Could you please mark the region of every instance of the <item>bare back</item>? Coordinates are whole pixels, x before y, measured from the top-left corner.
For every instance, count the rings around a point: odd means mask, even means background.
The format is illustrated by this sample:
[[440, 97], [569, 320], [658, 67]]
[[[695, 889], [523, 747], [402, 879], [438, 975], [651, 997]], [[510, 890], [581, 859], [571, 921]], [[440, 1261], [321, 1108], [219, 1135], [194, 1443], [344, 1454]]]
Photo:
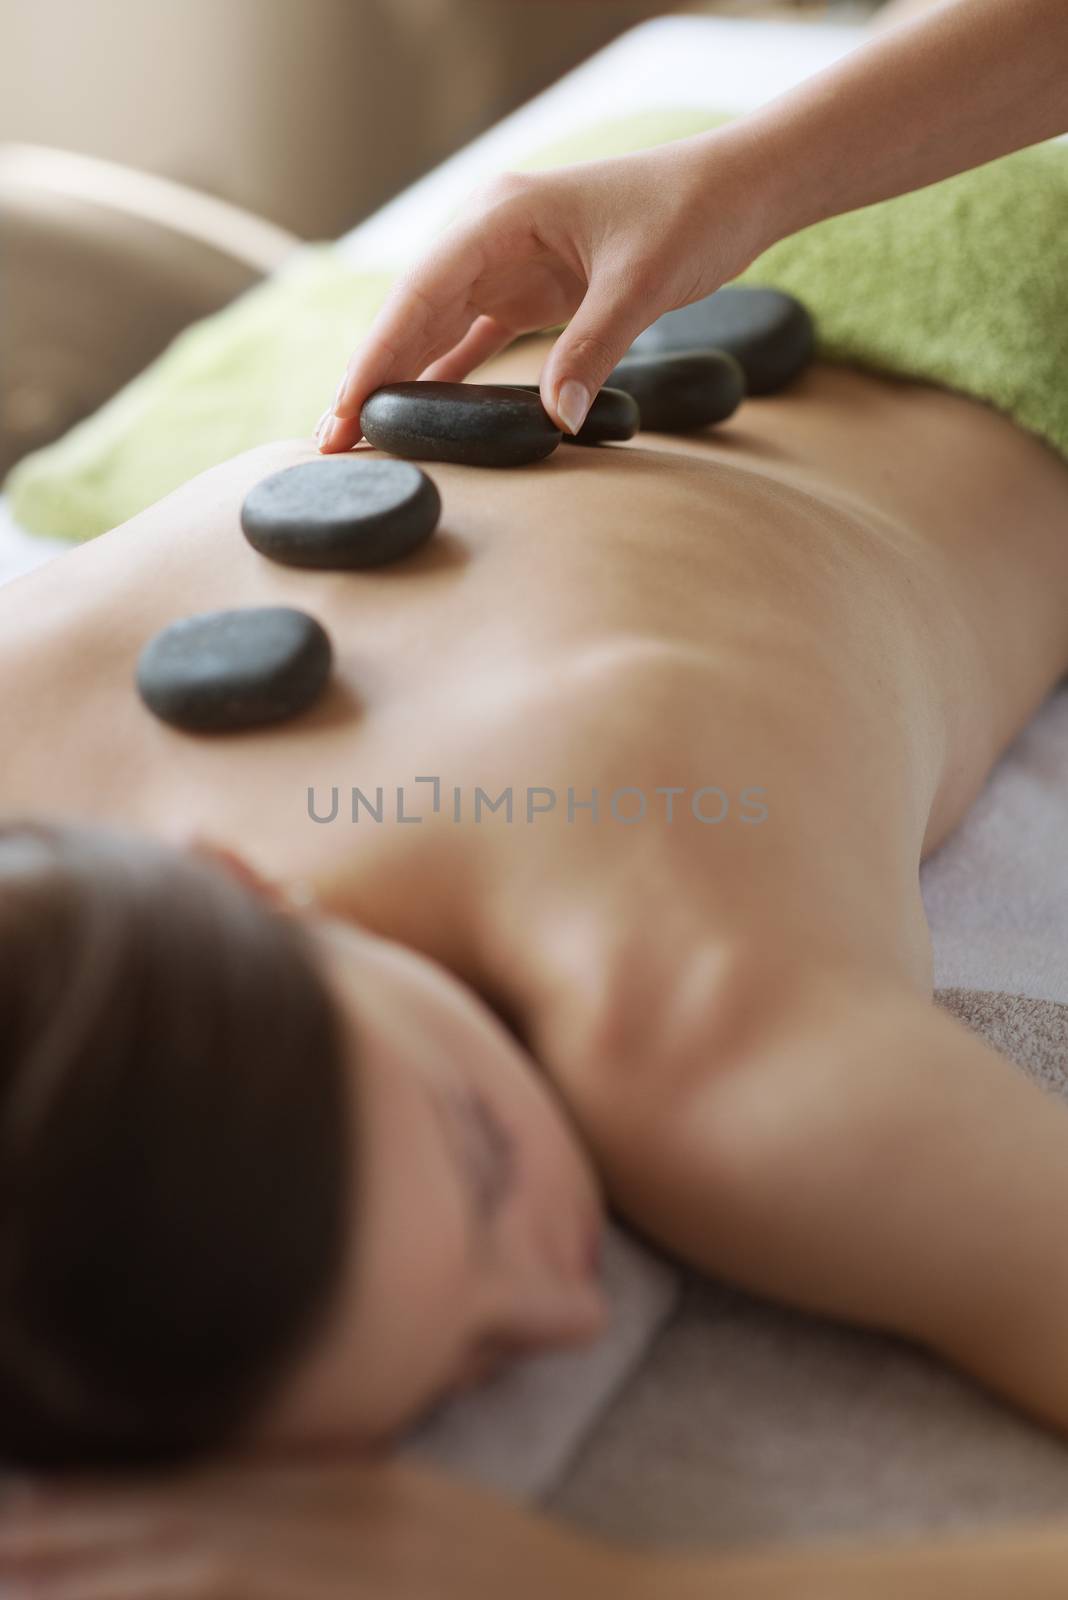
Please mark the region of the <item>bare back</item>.
[[[777, 939], [784, 950], [840, 950], [896, 969], [914, 986], [929, 984], [929, 953], [915, 875], [920, 857], [951, 829], [997, 755], [1068, 665], [1068, 470], [1046, 447], [973, 401], [839, 369], [815, 367], [785, 395], [747, 404], [729, 426], [690, 439], [643, 435], [631, 445], [590, 451], [565, 447], [539, 467], [501, 472], [434, 466], [446, 513], [432, 544], [399, 566], [361, 574], [315, 574], [271, 564], [246, 545], [237, 520], [243, 493], [264, 474], [312, 455], [304, 443], [271, 445], [213, 470], [118, 530], [0, 591], [0, 626], [8, 682], [20, 686], [5, 704], [1, 810], [102, 818], [179, 840], [197, 832], [237, 847], [271, 877], [315, 879], [325, 906], [420, 948], [460, 972], [510, 1017], [551, 1069], [614, 1016], [645, 1014], [687, 960], [727, 939]], [[231, 737], [191, 737], [154, 721], [132, 688], [137, 652], [153, 633], [178, 616], [228, 605], [300, 605], [324, 622], [336, 646], [335, 680], [320, 706], [288, 726]], [[494, 364], [494, 377], [534, 378], [542, 351], [528, 343]], [[476, 802], [476, 789], [489, 800], [511, 791], [512, 816]]]

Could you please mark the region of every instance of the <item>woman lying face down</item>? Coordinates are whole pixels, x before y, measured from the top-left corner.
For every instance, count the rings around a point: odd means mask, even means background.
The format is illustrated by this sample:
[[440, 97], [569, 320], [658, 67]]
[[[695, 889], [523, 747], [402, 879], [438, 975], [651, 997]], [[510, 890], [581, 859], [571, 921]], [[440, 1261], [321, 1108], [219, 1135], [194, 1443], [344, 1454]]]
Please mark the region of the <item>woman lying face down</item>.
[[293, 914], [212, 861], [131, 835], [49, 824], [13, 823], [0, 830], [0, 989], [6, 1049], [0, 1091], [0, 1449], [8, 1462], [34, 1467], [163, 1462], [222, 1447], [383, 1444], [446, 1393], [477, 1382], [513, 1354], [593, 1341], [607, 1320], [596, 1255], [604, 1215], [596, 1174], [558, 1104], [504, 1025], [461, 982], [422, 956], [336, 921]]

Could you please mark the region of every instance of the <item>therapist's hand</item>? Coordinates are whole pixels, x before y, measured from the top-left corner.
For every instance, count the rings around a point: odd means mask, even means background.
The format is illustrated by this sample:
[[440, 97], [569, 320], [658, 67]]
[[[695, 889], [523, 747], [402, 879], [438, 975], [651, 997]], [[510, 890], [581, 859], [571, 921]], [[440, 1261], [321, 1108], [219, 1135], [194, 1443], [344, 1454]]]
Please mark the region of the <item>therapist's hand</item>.
[[317, 436], [323, 451], [347, 450], [360, 439], [359, 415], [366, 397], [383, 384], [418, 379], [459, 381], [522, 334], [569, 322], [542, 371], [541, 396], [547, 412], [568, 432], [577, 432], [595, 395], [636, 337], [661, 314], [707, 295], [744, 269], [772, 240], [765, 231], [773, 206], [763, 204], [756, 173], [765, 170], [750, 142], [730, 127], [628, 156], [533, 175], [503, 175], [478, 192], [429, 253], [396, 285], [350, 364]]

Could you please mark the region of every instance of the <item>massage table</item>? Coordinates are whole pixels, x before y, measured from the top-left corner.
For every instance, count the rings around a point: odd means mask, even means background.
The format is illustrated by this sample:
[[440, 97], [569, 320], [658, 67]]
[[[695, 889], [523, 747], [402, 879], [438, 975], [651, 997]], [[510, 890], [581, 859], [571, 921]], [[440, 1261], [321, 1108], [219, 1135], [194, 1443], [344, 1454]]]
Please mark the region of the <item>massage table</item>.
[[[778, 1308], [690, 1272], [614, 1223], [605, 1268], [614, 1313], [609, 1331], [592, 1349], [539, 1357], [479, 1392], [447, 1402], [409, 1434], [400, 1448], [609, 1535], [679, 1546], [707, 1547], [980, 1528], [1060, 1513], [1068, 1498], [1068, 1446], [927, 1355], [901, 1342]], [[1068, 1095], [1068, 688], [1060, 688], [1005, 755], [962, 827], [922, 870], [922, 887], [934, 937], [937, 998], [1055, 1092]], [[566, 134], [622, 114], [667, 105], [747, 110], [847, 52], [864, 36], [857, 28], [678, 16], [637, 27], [344, 236], [339, 248], [357, 268], [398, 268], [417, 254], [475, 184]], [[58, 555], [67, 547], [23, 534], [0, 500], [0, 582]]]

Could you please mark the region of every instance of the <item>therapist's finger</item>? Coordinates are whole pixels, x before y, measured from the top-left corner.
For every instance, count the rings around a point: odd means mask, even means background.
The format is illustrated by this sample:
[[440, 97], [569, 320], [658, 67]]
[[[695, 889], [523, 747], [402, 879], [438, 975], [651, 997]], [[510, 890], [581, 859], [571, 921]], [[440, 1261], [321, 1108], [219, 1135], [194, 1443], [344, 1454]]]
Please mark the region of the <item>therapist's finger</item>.
[[[411, 322], [403, 327], [395, 320], [387, 321], [382, 329], [373, 328], [361, 352], [350, 366], [339, 390], [334, 412], [326, 416], [317, 435], [319, 450], [324, 454], [343, 452], [358, 444], [363, 436], [359, 418], [365, 399], [386, 383], [416, 380], [428, 365], [455, 349], [465, 338], [477, 314], [473, 306], [466, 302], [437, 317], [432, 338], [428, 330], [417, 340]], [[405, 309], [401, 305], [390, 317], [403, 319]], [[429, 324], [424, 317], [423, 326], [429, 330]]]
[[[427, 345], [428, 364], [417, 371], [406, 371], [395, 363], [388, 369], [393, 376], [361, 380], [361, 389], [369, 382], [368, 395], [387, 382], [401, 382], [416, 378], [433, 379], [437, 381], [461, 381], [469, 372], [510, 343], [516, 335], [491, 318], [478, 318], [473, 308], [468, 306], [439, 322], [436, 338]], [[325, 427], [318, 439], [320, 451], [325, 454], [348, 451], [363, 438], [360, 413], [350, 417], [328, 416]]]
[[579, 309], [557, 341], [543, 369], [541, 384], [543, 403], [556, 422], [570, 434], [579, 432], [593, 400], [635, 339], [649, 323], [648, 302], [623, 275], [603, 270], [593, 281]]
[[428, 366], [420, 376], [426, 381], [449, 382], [461, 382], [472, 372], [513, 343], [516, 332], [492, 316], [481, 316], [476, 320], [463, 338], [451, 351]]
[[350, 415], [326, 414], [316, 436], [320, 454], [345, 452], [358, 444], [363, 437], [360, 416], [365, 399], [386, 383], [410, 381], [418, 378], [427, 364], [445, 356], [463, 342], [476, 316], [474, 308], [467, 306], [439, 320], [436, 338], [424, 340], [417, 356], [400, 358], [392, 346], [363, 352], [360, 366], [350, 370], [342, 385], [355, 385], [348, 392], [360, 395], [358, 408]]
[[377, 316], [362, 347], [351, 360], [338, 391], [333, 408], [335, 416], [343, 420], [357, 418], [368, 395], [385, 383], [415, 380], [430, 362], [451, 350], [465, 336], [477, 314], [470, 302], [470, 291], [483, 270], [484, 256], [476, 231], [455, 228], [438, 249], [395, 287]]
[[348, 451], [361, 442], [363, 436], [359, 418], [344, 420], [328, 415], [324, 420], [317, 438], [318, 448], [321, 454], [339, 453]]
[[[426, 381], [461, 382], [473, 371], [511, 344], [517, 336], [515, 330], [487, 315], [475, 319], [454, 345], [443, 354], [437, 354], [426, 368], [414, 375]], [[363, 436], [359, 416], [342, 418], [328, 415], [324, 419], [324, 427], [318, 441], [322, 454], [345, 452], [358, 444]], [[383, 378], [381, 382], [406, 380], [398, 377], [391, 379]], [[382, 384], [374, 383], [369, 393]]]
[[333, 454], [359, 444], [363, 434], [360, 425], [360, 414], [366, 399], [384, 384], [400, 384], [419, 377], [428, 362], [435, 362], [463, 341], [476, 315], [472, 305], [453, 310], [449, 317], [438, 317], [435, 338], [426, 337], [412, 345], [410, 330], [404, 347], [384, 341], [393, 337], [388, 324], [384, 336], [371, 329], [369, 341], [349, 368], [338, 391], [333, 413], [327, 413], [317, 433], [318, 447], [323, 454]]

